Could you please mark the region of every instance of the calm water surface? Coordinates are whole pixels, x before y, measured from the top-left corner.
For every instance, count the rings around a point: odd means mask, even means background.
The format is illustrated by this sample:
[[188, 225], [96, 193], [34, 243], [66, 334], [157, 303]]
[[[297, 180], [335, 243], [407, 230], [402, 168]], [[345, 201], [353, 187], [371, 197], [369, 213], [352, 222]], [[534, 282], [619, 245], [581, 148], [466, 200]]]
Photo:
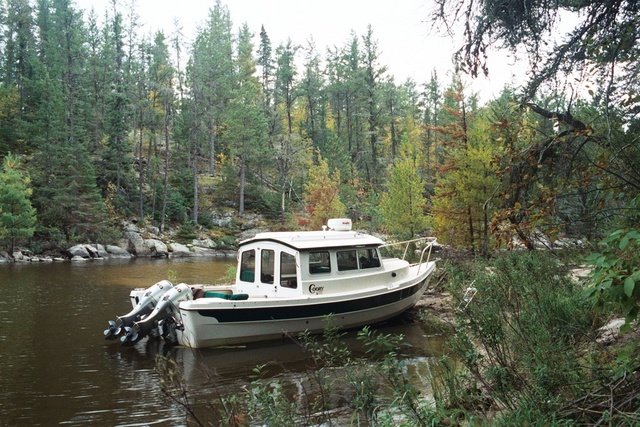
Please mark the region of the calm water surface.
[[[179, 407], [165, 401], [158, 385], [158, 377], [154, 369], [156, 354], [160, 353], [174, 358], [184, 370], [193, 404], [204, 406], [220, 394], [239, 393], [256, 365], [269, 363], [278, 368], [269, 371], [274, 375], [304, 365], [304, 356], [298, 346], [290, 342], [273, 342], [228, 348], [193, 350], [182, 348], [165, 348], [160, 342], [143, 340], [133, 347], [123, 347], [112, 341], [104, 341], [102, 333], [110, 320], [131, 310], [128, 294], [132, 287], [147, 287], [167, 277], [175, 277], [177, 282], [196, 283], [219, 283], [235, 260], [228, 259], [194, 258], [178, 260], [159, 260], [93, 261], [80, 263], [24, 264], [0, 265], [0, 426], [71, 425], [140, 426], [151, 425], [174, 426], [185, 425], [185, 418]], [[423, 356], [442, 352], [440, 339], [431, 337], [417, 325], [397, 320], [383, 327], [384, 333], [402, 333]]]

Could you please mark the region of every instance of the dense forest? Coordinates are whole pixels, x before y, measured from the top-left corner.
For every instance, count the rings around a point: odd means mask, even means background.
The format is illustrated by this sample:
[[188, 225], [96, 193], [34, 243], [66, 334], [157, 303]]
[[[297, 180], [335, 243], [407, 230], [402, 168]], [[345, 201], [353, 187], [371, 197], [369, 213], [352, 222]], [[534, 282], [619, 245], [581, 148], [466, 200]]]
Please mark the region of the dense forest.
[[[634, 2], [519, 2], [507, 11], [496, 2], [486, 1], [476, 15], [473, 2], [438, 0], [433, 25], [452, 28], [452, 19], [467, 20], [464, 45], [456, 54], [459, 73], [445, 79], [425, 69], [425, 82], [396, 82], [381, 60], [374, 29], [346, 37], [344, 45], [320, 52], [312, 42], [273, 45], [265, 28], [236, 27], [225, 4], [216, 2], [190, 42], [179, 30], [143, 35], [137, 13], [114, 0], [104, 11], [80, 11], [71, 0], [13, 0], [0, 2], [0, 232], [4, 249], [26, 244], [36, 251], [55, 250], [76, 243], [114, 240], [124, 218], [135, 218], [163, 230], [169, 226], [210, 227], [212, 213], [233, 210], [238, 220], [253, 211], [283, 226], [316, 227], [329, 217], [344, 215], [401, 238], [427, 233], [436, 234], [441, 242], [480, 253], [515, 244], [533, 248], [539, 235], [552, 242], [564, 236], [591, 239], [637, 221], [640, 183], [638, 64], [638, 5]], [[466, 76], [486, 72], [486, 51], [496, 44], [527, 56], [531, 64], [531, 80], [525, 88], [506, 88], [498, 98], [484, 103], [464, 85]], [[577, 26], [549, 49], [555, 23], [560, 12], [580, 15]]]

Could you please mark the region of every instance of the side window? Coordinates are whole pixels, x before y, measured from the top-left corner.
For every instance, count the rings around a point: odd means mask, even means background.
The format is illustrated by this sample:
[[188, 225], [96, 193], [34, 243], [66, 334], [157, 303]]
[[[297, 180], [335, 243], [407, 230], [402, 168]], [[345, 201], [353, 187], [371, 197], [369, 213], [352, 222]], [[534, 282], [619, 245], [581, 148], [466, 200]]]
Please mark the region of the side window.
[[240, 277], [240, 281], [250, 282], [254, 282], [255, 278], [255, 250], [243, 251], [241, 256]]
[[377, 251], [374, 249], [358, 249], [358, 256], [359, 264], [361, 269], [371, 268], [375, 268], [380, 266], [380, 262]]
[[295, 257], [293, 255], [283, 252], [282, 251], [280, 258], [280, 285], [284, 287], [297, 288], [297, 273]]
[[274, 260], [275, 254], [273, 250], [264, 250], [264, 248], [261, 252], [261, 283], [274, 284]]
[[327, 274], [331, 272], [331, 268], [330, 255], [328, 251], [324, 251], [320, 252], [309, 252], [309, 274]]
[[338, 251], [336, 254], [337, 257], [338, 271], [354, 270], [358, 268], [356, 254], [356, 250], [346, 250], [344, 251]]

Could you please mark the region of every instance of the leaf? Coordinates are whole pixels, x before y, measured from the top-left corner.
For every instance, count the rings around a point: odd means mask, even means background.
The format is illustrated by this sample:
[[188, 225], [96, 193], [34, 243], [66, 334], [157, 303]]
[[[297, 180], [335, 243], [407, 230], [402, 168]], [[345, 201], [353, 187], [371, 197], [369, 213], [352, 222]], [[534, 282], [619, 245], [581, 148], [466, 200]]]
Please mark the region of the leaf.
[[629, 237], [627, 236], [625, 236], [621, 238], [619, 244], [619, 249], [622, 250], [626, 249], [629, 243]]
[[639, 232], [636, 230], [632, 230], [628, 233], [627, 233], [626, 237], [630, 239], [640, 240], [640, 232]]
[[611, 287], [613, 280], [611, 279], [609, 279], [604, 281], [599, 285], [600, 289], [607, 289]]
[[630, 297], [632, 296], [635, 286], [635, 280], [631, 277], [627, 277], [624, 282], [624, 291], [627, 296]]

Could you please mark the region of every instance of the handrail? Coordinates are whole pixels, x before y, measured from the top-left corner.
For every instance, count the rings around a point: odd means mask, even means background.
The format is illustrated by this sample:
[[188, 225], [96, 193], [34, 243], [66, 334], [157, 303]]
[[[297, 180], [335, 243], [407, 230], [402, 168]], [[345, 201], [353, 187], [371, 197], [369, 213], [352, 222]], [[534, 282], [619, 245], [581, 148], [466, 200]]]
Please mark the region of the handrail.
[[402, 259], [405, 260], [410, 243], [417, 242], [428, 242], [426, 246], [421, 251], [420, 261], [417, 263], [419, 266], [417, 274], [419, 274], [421, 265], [422, 266], [425, 253], [428, 248], [428, 253], [426, 262], [430, 261], [431, 252], [433, 247], [438, 240], [434, 237], [423, 237], [399, 242], [389, 243], [380, 246], [379, 248], [390, 247], [404, 244], [406, 245], [403, 254]]

